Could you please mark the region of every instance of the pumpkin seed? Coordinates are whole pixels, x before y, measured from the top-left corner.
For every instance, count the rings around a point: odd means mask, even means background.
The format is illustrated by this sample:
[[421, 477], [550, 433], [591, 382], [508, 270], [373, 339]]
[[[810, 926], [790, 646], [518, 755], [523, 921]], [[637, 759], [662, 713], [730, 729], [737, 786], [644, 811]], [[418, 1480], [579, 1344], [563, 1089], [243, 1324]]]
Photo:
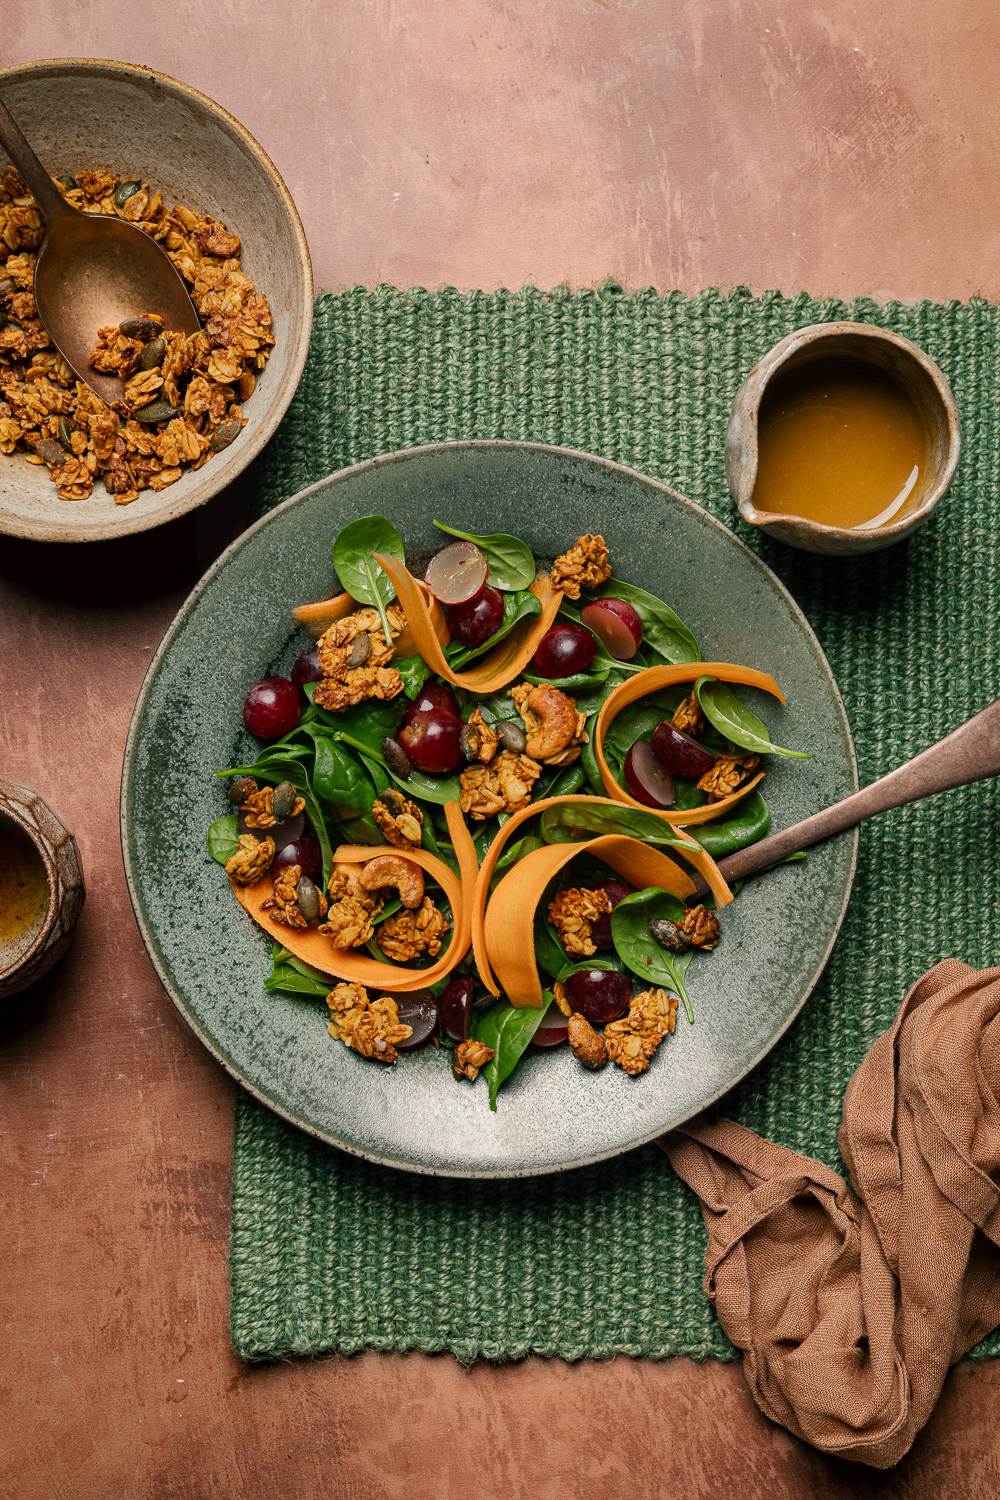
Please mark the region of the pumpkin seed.
[[12, 293], [16, 288], [16, 284], [13, 277], [5, 276], [0, 279], [0, 297], [5, 297]]
[[524, 729], [517, 723], [511, 720], [505, 720], [495, 724], [494, 729], [505, 749], [517, 754], [523, 754], [526, 744], [526, 737]]
[[413, 766], [406, 752], [396, 739], [391, 736], [385, 736], [381, 743], [381, 750], [387, 766], [394, 774], [404, 779], [409, 778], [412, 773]]
[[688, 946], [679, 930], [678, 926], [667, 918], [656, 918], [649, 921], [648, 928], [650, 934], [659, 945], [670, 952], [681, 952]]
[[299, 880], [297, 890], [297, 904], [302, 915], [307, 921], [311, 921], [318, 917], [320, 909], [319, 893], [315, 885], [309, 877], [302, 875]]
[[39, 442], [36, 449], [37, 453], [47, 465], [52, 467], [61, 466], [65, 460], [65, 452], [61, 444], [52, 438], [46, 437]]
[[253, 393], [256, 383], [256, 378], [253, 372], [247, 371], [242, 374], [239, 381], [239, 393], [241, 401], [246, 401]]
[[128, 200], [142, 188], [141, 180], [129, 180], [120, 183], [114, 192], [114, 201], [117, 209], [123, 209]]
[[271, 812], [277, 821], [282, 822], [291, 816], [296, 798], [296, 790], [290, 782], [283, 781], [275, 787], [272, 799]]
[[69, 191], [75, 190], [78, 186], [76, 178], [69, 175], [59, 175], [55, 180], [64, 190]]
[[238, 776], [231, 781], [228, 790], [228, 798], [232, 804], [238, 806], [248, 799], [257, 789], [257, 785], [254, 779], [248, 776]]
[[233, 418], [221, 424], [212, 434], [209, 440], [209, 448], [214, 452], [220, 451], [229, 445], [235, 438], [241, 430], [241, 421], [237, 418]]
[[371, 638], [369, 632], [362, 632], [353, 640], [346, 663], [348, 668], [356, 668], [362, 666], [369, 658], [371, 651]]
[[65, 416], [60, 416], [58, 423], [59, 440], [63, 447], [67, 452], [72, 453], [72, 430], [68, 421]]
[[470, 732], [470, 726], [464, 723], [460, 736], [460, 749], [466, 760], [472, 762], [477, 758], [475, 745], [473, 736]]
[[166, 345], [165, 340], [162, 336], [158, 336], [145, 345], [140, 354], [137, 367], [138, 371], [148, 371], [159, 367], [166, 352]]
[[144, 343], [162, 333], [162, 323], [154, 318], [144, 316], [122, 321], [119, 325], [119, 330], [125, 337], [142, 340]]
[[177, 415], [177, 409], [166, 400], [161, 399], [155, 401], [133, 413], [134, 419], [145, 424], [153, 424], [173, 418]]

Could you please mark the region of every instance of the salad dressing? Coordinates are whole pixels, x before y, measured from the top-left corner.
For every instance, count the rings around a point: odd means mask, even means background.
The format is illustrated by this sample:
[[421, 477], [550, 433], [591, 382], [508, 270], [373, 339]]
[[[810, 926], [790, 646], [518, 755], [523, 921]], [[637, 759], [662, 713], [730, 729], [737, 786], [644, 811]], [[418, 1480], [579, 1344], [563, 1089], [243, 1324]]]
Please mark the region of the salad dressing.
[[0, 818], [0, 953], [5, 959], [27, 948], [43, 924], [48, 907], [49, 889], [46, 869], [37, 849], [26, 833], [13, 821]]
[[884, 526], [905, 516], [918, 500], [928, 470], [930, 442], [927, 428], [912, 398], [888, 372], [869, 363], [846, 357], [829, 357], [791, 365], [778, 373], [764, 394], [759, 413], [759, 461], [752, 502], [761, 511], [800, 517], [829, 526], [867, 530]]

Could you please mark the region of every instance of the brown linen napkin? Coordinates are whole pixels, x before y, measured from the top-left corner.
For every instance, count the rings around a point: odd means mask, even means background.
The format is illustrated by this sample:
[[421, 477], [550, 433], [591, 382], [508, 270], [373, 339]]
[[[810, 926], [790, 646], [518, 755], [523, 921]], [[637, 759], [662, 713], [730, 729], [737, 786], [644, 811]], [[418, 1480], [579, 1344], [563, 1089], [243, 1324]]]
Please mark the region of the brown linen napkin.
[[847, 1086], [839, 1143], [854, 1191], [834, 1171], [727, 1120], [705, 1117], [659, 1141], [674, 1169], [699, 1197], [708, 1233], [705, 1287], [728, 1337], [744, 1351], [744, 1371], [763, 1413], [819, 1449], [882, 1469], [904, 1456], [933, 1409], [949, 1366], [1000, 1322], [1000, 968], [980, 971], [950, 959], [927, 972], [909, 992], [892, 1027], [877, 1039]]

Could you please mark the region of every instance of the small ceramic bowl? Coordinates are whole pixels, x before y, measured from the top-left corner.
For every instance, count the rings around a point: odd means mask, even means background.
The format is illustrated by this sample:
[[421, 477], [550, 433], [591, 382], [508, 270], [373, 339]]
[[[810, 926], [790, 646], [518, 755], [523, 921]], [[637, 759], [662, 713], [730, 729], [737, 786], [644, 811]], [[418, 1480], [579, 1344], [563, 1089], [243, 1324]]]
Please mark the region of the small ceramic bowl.
[[[958, 411], [949, 385], [939, 366], [911, 340], [887, 330], [860, 323], [834, 322], [800, 328], [776, 344], [750, 372], [736, 396], [726, 436], [726, 469], [730, 491], [744, 520], [795, 547], [816, 553], [848, 555], [870, 552], [890, 546], [917, 528], [931, 513], [951, 483], [959, 457], [961, 442]], [[890, 373], [909, 395], [923, 419], [930, 438], [930, 462], [920, 490], [918, 503], [899, 520], [875, 529], [834, 527], [800, 517], [760, 511], [752, 502], [758, 467], [758, 425], [761, 403], [774, 375], [790, 365], [841, 355], [867, 362]]]
[[0, 70], [0, 95], [53, 175], [97, 165], [143, 177], [161, 188], [167, 201], [178, 201], [218, 218], [241, 237], [243, 268], [270, 301], [276, 344], [245, 410], [247, 425], [231, 446], [157, 495], [146, 489], [129, 505], [117, 506], [100, 482], [86, 501], [60, 501], [45, 469], [28, 463], [25, 456], [0, 457], [0, 531], [37, 540], [79, 542], [116, 537], [156, 527], [204, 504], [242, 472], [274, 433], [295, 392], [307, 354], [311, 329], [313, 290], [310, 258], [298, 212], [276, 167], [246, 129], [220, 106], [191, 87], [147, 68], [113, 61], [68, 59], [36, 62]]
[[47, 904], [34, 930], [28, 933], [24, 941], [5, 947], [0, 937], [0, 999], [23, 990], [39, 978], [61, 957], [70, 944], [85, 898], [83, 874], [75, 840], [59, 818], [37, 793], [16, 783], [0, 781], [0, 820], [15, 824], [33, 844], [44, 869], [48, 894]]

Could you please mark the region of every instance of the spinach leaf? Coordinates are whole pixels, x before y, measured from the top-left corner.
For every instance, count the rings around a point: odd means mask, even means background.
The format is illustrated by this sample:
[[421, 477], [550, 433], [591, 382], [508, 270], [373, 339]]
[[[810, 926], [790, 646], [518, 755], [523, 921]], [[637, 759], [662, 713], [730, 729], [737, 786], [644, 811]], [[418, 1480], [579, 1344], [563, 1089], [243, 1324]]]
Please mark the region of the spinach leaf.
[[542, 839], [534, 835], [526, 835], [520, 839], [516, 840], [505, 849], [496, 865], [494, 875], [498, 876], [514, 865], [523, 856], [541, 847], [543, 843]]
[[540, 600], [531, 592], [526, 590], [505, 594], [504, 599], [504, 618], [496, 632], [477, 647], [462, 647], [460, 642], [454, 641], [444, 650], [450, 666], [457, 671], [489, 651], [507, 636], [523, 620], [539, 614], [541, 610]]
[[561, 769], [545, 790], [544, 795], [553, 797], [571, 795], [582, 789], [586, 779], [585, 771], [579, 759], [574, 763]]
[[626, 600], [635, 608], [643, 625], [643, 642], [671, 664], [700, 660], [701, 656], [700, 648], [692, 633], [671, 607], [655, 596], [640, 587], [613, 577], [592, 593], [594, 598], [615, 597]]
[[656, 887], [650, 887], [627, 895], [614, 909], [611, 919], [612, 938], [616, 952], [627, 968], [644, 982], [662, 985], [677, 992], [684, 1005], [689, 1023], [695, 1020], [683, 978], [691, 953], [672, 954], [655, 941], [649, 930], [649, 921], [664, 917], [676, 923], [683, 917], [685, 906], [677, 897]]
[[500, 591], [510, 592], [529, 588], [535, 577], [536, 567], [534, 556], [528, 544], [509, 534], [476, 535], [454, 528], [436, 520], [432, 523], [437, 529], [451, 536], [474, 543], [485, 555], [489, 570], [489, 582]]
[[700, 677], [694, 686], [702, 710], [710, 723], [734, 745], [758, 754], [774, 754], [791, 758], [810, 758], [808, 752], [796, 752], [773, 744], [769, 739], [767, 727], [761, 719], [741, 701], [728, 685], [712, 677]]
[[265, 990], [325, 997], [332, 988], [334, 981], [320, 971], [305, 963], [280, 944], [274, 943], [272, 950], [272, 970], [263, 983]]
[[[598, 659], [587, 672], [576, 673], [566, 677], [553, 679], [541, 677], [527, 672], [523, 673], [523, 679], [534, 685], [545, 685], [555, 687], [569, 693], [588, 692], [592, 695], [601, 689], [607, 681], [612, 669], [610, 659]], [[585, 712], [589, 711], [581, 700], [577, 699], [578, 706]]]
[[374, 552], [381, 552], [405, 561], [405, 547], [399, 532], [385, 517], [374, 515], [357, 518], [340, 531], [333, 545], [332, 563], [342, 588], [358, 602], [375, 607], [379, 613], [387, 643], [392, 639], [385, 608], [394, 596], [393, 584], [374, 560]]
[[567, 963], [567, 954], [544, 910], [540, 908], [536, 915], [534, 926], [534, 945], [536, 961], [540, 969], [552, 978], [557, 978]]
[[742, 800], [727, 817], [692, 827], [691, 832], [704, 849], [715, 859], [719, 859], [757, 842], [767, 834], [771, 819], [770, 811], [760, 792], [755, 790]]
[[582, 800], [574, 804], [548, 808], [542, 813], [539, 822], [539, 830], [546, 843], [573, 842], [577, 836], [576, 829], [589, 834], [625, 834], [648, 843], [678, 847], [691, 841], [656, 815], [625, 805], [608, 806]]
[[398, 786], [416, 799], [441, 805], [460, 800], [461, 787], [457, 775], [445, 776], [434, 776], [414, 768], [406, 778], [397, 775], [385, 760], [380, 747], [377, 751], [348, 735], [341, 733], [334, 737], [353, 747], [380, 765]]
[[209, 825], [206, 839], [208, 851], [213, 859], [224, 866], [238, 849], [238, 819], [236, 814], [230, 814], [219, 818]]
[[503, 1001], [485, 1011], [473, 1013], [471, 1029], [472, 1036], [494, 1049], [494, 1055], [483, 1071], [488, 1083], [490, 1109], [496, 1112], [498, 1091], [517, 1066], [534, 1035], [552, 999], [551, 991], [543, 991], [543, 1005], [539, 1008], [515, 1007]]
[[398, 698], [390, 700], [365, 702], [342, 712], [319, 711], [318, 722], [324, 731], [360, 743], [362, 747], [372, 753], [380, 753], [382, 739], [387, 735], [395, 735], [405, 715], [405, 704]]
[[418, 654], [409, 657], [393, 658], [392, 665], [400, 674], [403, 681], [403, 686], [406, 697], [412, 700], [417, 696], [431, 674], [429, 665]]
[[490, 724], [511, 720], [519, 720], [519, 715], [512, 699], [508, 694], [501, 692], [485, 697], [478, 698], [473, 694], [467, 694], [462, 690], [459, 697], [463, 707], [479, 708], [485, 721]]
[[316, 730], [312, 735], [315, 752], [313, 783], [318, 798], [336, 821], [344, 823], [357, 816], [364, 816], [370, 813], [375, 797], [375, 789], [372, 781], [363, 766], [334, 735]]

